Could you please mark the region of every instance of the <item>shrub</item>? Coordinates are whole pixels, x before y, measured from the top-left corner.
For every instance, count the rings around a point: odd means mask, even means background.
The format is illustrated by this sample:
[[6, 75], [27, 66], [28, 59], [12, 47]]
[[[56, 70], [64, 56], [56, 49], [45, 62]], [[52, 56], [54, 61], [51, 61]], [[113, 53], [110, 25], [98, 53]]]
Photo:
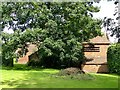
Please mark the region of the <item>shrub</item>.
[[86, 72], [84, 72], [78, 68], [70, 67], [72, 68], [68, 68], [61, 70], [58, 74], [58, 75], [63, 76], [67, 75], [71, 75], [84, 74]]
[[58, 73], [54, 75], [56, 78], [70, 79], [79, 80], [92, 80], [95, 78], [93, 76], [89, 74], [84, 72], [78, 68], [72, 67], [64, 69], [63, 69], [58, 72]]
[[2, 63], [1, 61], [2, 65], [7, 66], [14, 66], [13, 63], [13, 55], [11, 51], [7, 51], [7, 50], [3, 48], [2, 53], [2, 59], [1, 57], [2, 61]]
[[36, 66], [33, 67], [29, 66], [26, 64], [14, 64], [14, 66], [13, 67], [9, 66], [7, 66], [7, 67], [3, 65], [2, 68], [2, 70], [23, 70], [21, 71], [26, 70], [37, 70], [35, 71], [39, 70], [39, 71], [43, 69], [42, 67], [34, 67]]
[[107, 56], [108, 64], [109, 72], [111, 73], [115, 73], [120, 74], [120, 44], [119, 43], [111, 45], [108, 49]]
[[10, 59], [6, 59], [2, 60], [2, 65], [6, 66], [10, 66], [13, 67], [13, 58], [8, 58]]
[[30, 60], [27, 64], [29, 66], [36, 67], [40, 66], [39, 67], [41, 66], [41, 62], [39, 61], [34, 60]]

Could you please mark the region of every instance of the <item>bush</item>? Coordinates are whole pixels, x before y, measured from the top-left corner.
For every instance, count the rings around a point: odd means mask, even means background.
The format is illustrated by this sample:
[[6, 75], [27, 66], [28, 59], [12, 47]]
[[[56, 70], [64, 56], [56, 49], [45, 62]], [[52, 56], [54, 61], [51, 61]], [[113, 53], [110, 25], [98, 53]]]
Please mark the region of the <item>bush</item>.
[[41, 62], [39, 61], [34, 60], [30, 60], [27, 64], [29, 66], [36, 67], [40, 67], [41, 66]]
[[41, 65], [47, 68], [54, 68], [59, 69], [61, 64], [61, 62], [59, 58], [53, 55], [51, 56], [46, 56], [41, 59]]
[[7, 53], [6, 49], [3, 48], [2, 53], [2, 59], [1, 57], [2, 61], [1, 60], [2, 65], [6, 66], [10, 66], [13, 67], [14, 66], [13, 63], [13, 57], [12, 52], [10, 52], [8, 51]]
[[120, 44], [119, 43], [111, 45], [108, 49], [107, 56], [108, 64], [109, 72], [111, 73], [115, 73], [120, 74]]
[[6, 66], [10, 66], [13, 67], [14, 66], [13, 63], [13, 58], [9, 58], [11, 59], [5, 59], [3, 60], [2, 58], [2, 65]]
[[58, 74], [58, 75], [62, 76], [69, 75], [73, 75], [82, 74], [86, 73], [78, 68], [70, 67], [72, 68], [68, 68], [61, 70]]
[[8, 51], [4, 48], [3, 47], [2, 54], [2, 58], [1, 56], [2, 62], [1, 60], [1, 65], [5, 66], [9, 66], [13, 67], [14, 66], [13, 63], [13, 57], [12, 52], [8, 50]]
[[39, 71], [43, 69], [42, 67], [33, 67], [29, 66], [26, 64], [14, 64], [14, 66], [13, 67], [9, 66], [4, 66], [3, 64], [2, 69], [3, 70], [23, 70], [21, 71], [26, 70], [24, 71], [29, 70], [36, 70], [37, 71], [38, 70]]
[[59, 78], [67, 79], [80, 80], [92, 80], [95, 78], [93, 76], [89, 74], [84, 72], [78, 68], [72, 67], [64, 69], [63, 69], [58, 72], [57, 74], [53, 75], [54, 77]]

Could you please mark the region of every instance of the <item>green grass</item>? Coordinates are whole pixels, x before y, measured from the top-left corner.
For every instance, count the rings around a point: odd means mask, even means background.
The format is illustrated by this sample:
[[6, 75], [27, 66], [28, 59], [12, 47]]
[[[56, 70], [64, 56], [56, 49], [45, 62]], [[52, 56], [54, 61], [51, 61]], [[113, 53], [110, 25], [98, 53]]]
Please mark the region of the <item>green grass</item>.
[[52, 74], [54, 74], [58, 72], [60, 70], [50, 69], [41, 69], [37, 70], [28, 70], [30, 71], [26, 70], [0, 70], [2, 73], [2, 77], [1, 84], [2, 88], [118, 88], [118, 77], [117, 75], [103, 74], [91, 74], [94, 78], [95, 79], [89, 80], [77, 80], [77, 79], [75, 80], [67, 78], [61, 78], [52, 76]]

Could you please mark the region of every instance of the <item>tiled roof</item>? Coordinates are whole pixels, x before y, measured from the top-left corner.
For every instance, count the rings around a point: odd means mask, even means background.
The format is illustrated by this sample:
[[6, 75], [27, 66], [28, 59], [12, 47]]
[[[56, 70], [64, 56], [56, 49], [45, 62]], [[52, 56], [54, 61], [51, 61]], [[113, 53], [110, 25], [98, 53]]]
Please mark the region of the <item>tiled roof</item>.
[[108, 44], [111, 42], [107, 39], [109, 38], [104, 34], [103, 36], [98, 36], [92, 39], [91, 38], [89, 42], [83, 42], [83, 44], [90, 43], [94, 43], [101, 44], [99, 43]]
[[95, 43], [110, 43], [110, 42], [107, 37], [108, 36], [104, 35], [102, 36], [98, 36], [92, 39], [90, 39], [90, 42]]

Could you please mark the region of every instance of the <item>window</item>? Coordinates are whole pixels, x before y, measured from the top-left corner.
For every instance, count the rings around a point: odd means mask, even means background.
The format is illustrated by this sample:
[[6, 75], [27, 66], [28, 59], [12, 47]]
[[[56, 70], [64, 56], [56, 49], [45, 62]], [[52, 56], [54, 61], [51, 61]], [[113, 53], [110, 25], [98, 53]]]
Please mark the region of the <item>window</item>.
[[84, 45], [84, 49], [83, 47], [84, 52], [100, 52], [100, 47], [96, 47], [93, 45], [86, 45], [85, 47]]

